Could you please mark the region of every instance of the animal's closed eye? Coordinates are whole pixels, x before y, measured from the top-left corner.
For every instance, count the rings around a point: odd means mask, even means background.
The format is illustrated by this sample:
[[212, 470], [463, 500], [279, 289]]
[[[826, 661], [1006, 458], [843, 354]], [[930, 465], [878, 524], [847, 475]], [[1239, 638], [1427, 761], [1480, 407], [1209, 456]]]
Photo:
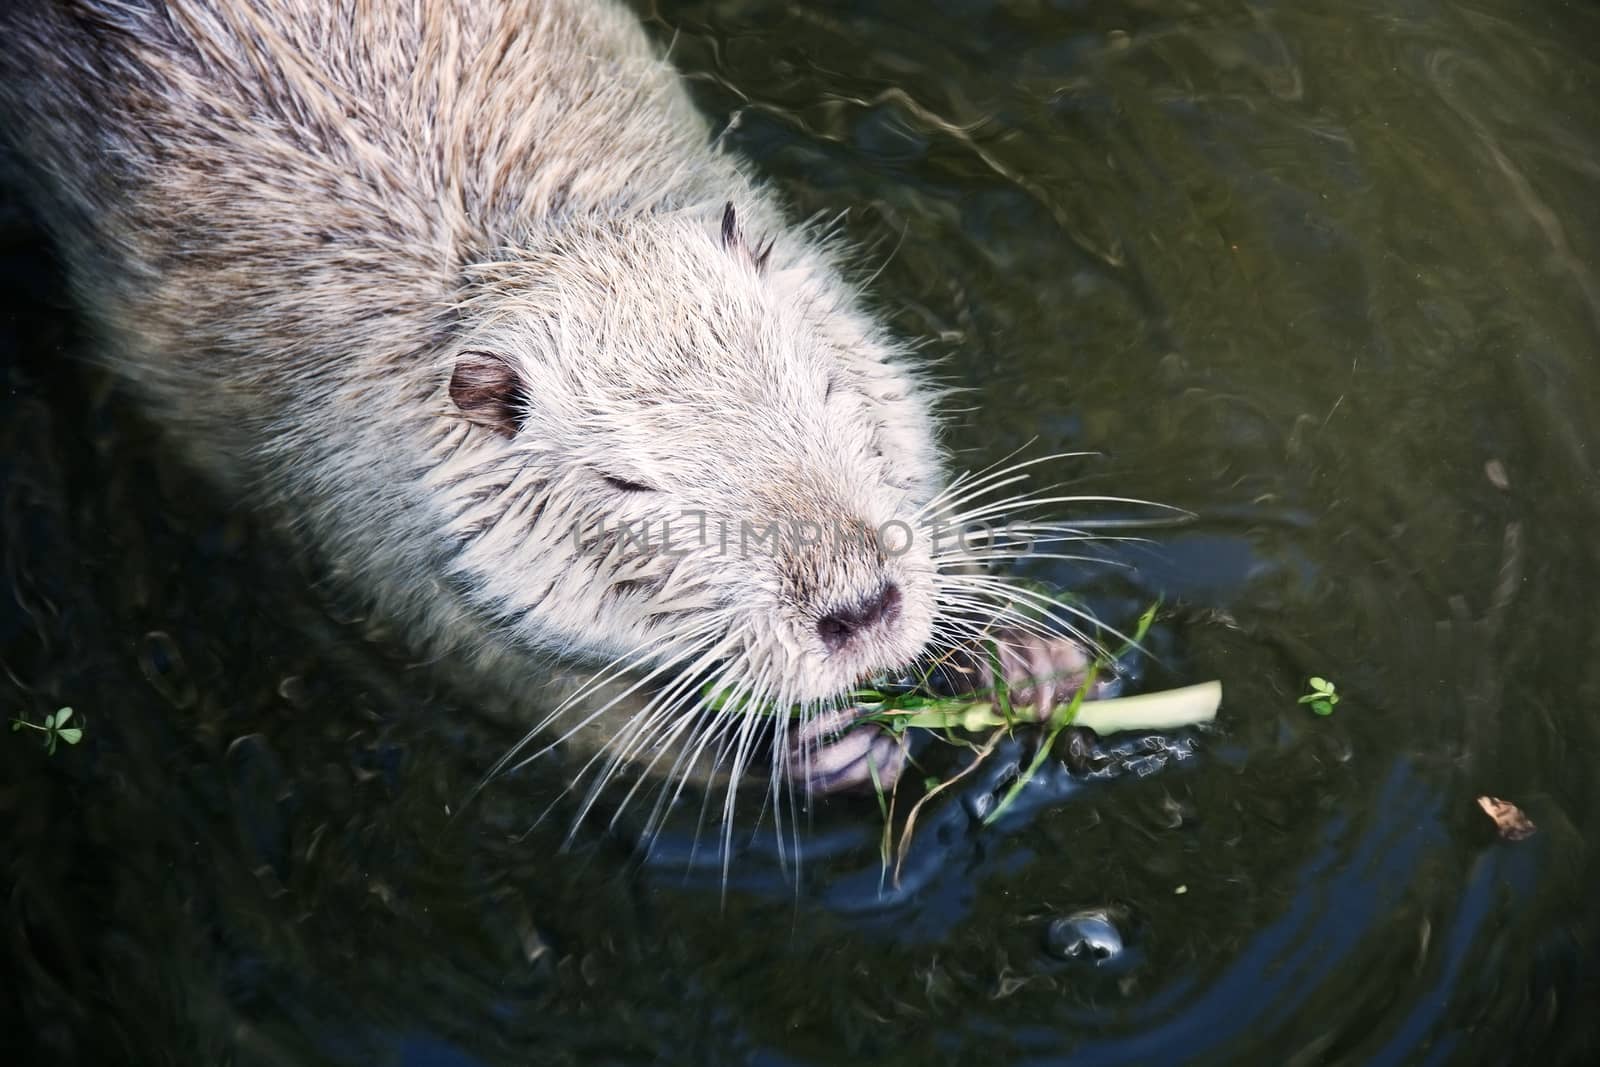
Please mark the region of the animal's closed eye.
[[601, 474], [603, 481], [613, 488], [626, 493], [646, 493], [655, 491], [654, 487], [628, 479], [609, 474]]

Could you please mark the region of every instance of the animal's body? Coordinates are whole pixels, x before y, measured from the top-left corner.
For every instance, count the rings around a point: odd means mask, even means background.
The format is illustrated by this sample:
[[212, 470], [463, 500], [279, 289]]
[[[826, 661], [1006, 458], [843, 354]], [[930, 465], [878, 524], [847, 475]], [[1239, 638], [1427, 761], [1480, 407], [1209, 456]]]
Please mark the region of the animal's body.
[[[538, 677], [549, 661], [611, 662], [652, 678], [655, 698], [636, 703], [617, 752], [641, 752], [666, 734], [746, 762], [757, 717], [701, 735], [693, 724], [698, 690], [671, 678], [712, 679], [747, 696], [822, 706], [870, 669], [912, 662], [960, 600], [941, 581], [937, 546], [920, 533], [891, 546], [883, 535], [927, 516], [942, 479], [927, 390], [841, 271], [840, 250], [786, 220], [773, 195], [713, 142], [675, 74], [627, 11], [605, 0], [11, 0], [0, 14], [0, 106], [21, 177], [64, 257], [75, 297], [96, 328], [98, 349], [192, 460], [230, 491], [286, 525], [423, 652], [486, 674]], [[719, 544], [715, 532], [776, 527], [785, 537], [776, 547]]]

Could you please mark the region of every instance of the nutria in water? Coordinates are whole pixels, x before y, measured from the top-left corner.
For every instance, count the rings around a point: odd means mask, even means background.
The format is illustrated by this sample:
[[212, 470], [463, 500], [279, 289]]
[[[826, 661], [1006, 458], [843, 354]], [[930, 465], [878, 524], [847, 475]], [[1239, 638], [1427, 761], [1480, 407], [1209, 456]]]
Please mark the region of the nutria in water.
[[[52, 232], [103, 361], [121, 376], [192, 463], [310, 548], [418, 651], [522, 699], [563, 706], [555, 733], [589, 733], [607, 756], [596, 776], [670, 750], [676, 771], [703, 760], [736, 777], [763, 751], [780, 779], [796, 750], [764, 737], [787, 720], [703, 711], [707, 682], [739, 697], [825, 712], [860, 677], [971, 636], [975, 608], [1003, 611], [1000, 586], [961, 573], [959, 553], [923, 530], [933, 515], [959, 522], [963, 501], [1004, 479], [944, 484], [929, 387], [847, 277], [849, 248], [785, 217], [775, 194], [713, 141], [675, 73], [627, 11], [608, 0], [389, 0], [350, 6], [314, 0], [11, 0], [0, 15], [0, 104], [16, 181]], [[1075, 645], [1017, 633], [1016, 664], [1077, 662]], [[567, 664], [610, 665], [595, 681], [575, 683]]]

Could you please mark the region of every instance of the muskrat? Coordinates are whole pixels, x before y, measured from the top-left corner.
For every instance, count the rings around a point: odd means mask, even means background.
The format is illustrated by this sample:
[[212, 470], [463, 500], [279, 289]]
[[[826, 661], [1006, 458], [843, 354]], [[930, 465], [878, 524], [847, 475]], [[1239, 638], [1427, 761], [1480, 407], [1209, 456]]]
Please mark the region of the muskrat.
[[[788, 221], [775, 193], [715, 142], [676, 74], [629, 12], [610, 0], [396, 0], [344, 6], [315, 0], [11, 0], [0, 15], [0, 100], [16, 174], [58, 247], [103, 359], [215, 483], [287, 528], [420, 654], [454, 663], [462, 675], [571, 716], [608, 756], [600, 781], [623, 762], [676, 749], [675, 770], [704, 759], [737, 779], [784, 717], [704, 713], [707, 686], [736, 699], [809, 709], [808, 745], [769, 744], [775, 780], [810, 762], [809, 742], [847, 726], [837, 695], [877, 668], [902, 666], [975, 633], [974, 608], [1007, 612], [999, 581], [963, 578], [963, 551], [923, 532], [933, 515], [959, 525], [971, 501], [1012, 481], [994, 474], [948, 486], [935, 434], [935, 391], [848, 278], [849, 247], [812, 226]], [[1082, 666], [1082, 650], [1037, 625], [1010, 632], [1006, 662], [1033, 671]], [[826, 785], [862, 781], [832, 761]]]

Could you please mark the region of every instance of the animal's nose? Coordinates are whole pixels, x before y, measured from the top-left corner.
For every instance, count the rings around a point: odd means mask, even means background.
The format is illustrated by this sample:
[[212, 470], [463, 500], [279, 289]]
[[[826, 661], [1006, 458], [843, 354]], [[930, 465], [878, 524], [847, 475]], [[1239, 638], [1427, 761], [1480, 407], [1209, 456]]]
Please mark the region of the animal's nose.
[[825, 646], [831, 651], [837, 651], [852, 641], [855, 635], [880, 623], [887, 623], [899, 615], [901, 601], [901, 592], [896, 584], [889, 582], [867, 599], [829, 612], [818, 619], [817, 631]]

